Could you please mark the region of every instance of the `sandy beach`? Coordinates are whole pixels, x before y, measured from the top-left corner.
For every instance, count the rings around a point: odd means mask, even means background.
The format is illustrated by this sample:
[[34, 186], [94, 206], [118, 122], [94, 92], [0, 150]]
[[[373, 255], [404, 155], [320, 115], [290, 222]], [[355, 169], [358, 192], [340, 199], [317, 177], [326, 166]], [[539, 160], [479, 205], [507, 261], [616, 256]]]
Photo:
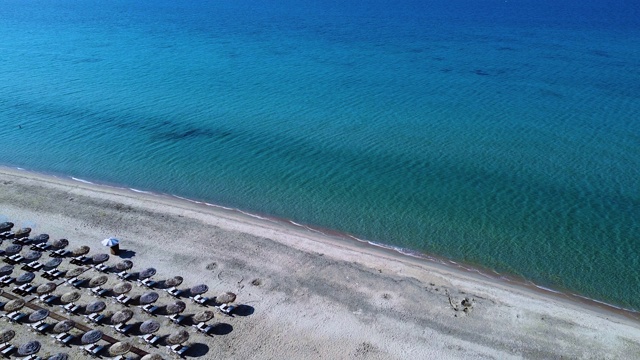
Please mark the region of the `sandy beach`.
[[[34, 235], [45, 233], [52, 239], [67, 238], [73, 247], [89, 245], [92, 254], [106, 251], [99, 242], [110, 235], [121, 239], [123, 252], [138, 268], [153, 267], [158, 269], [154, 279], [165, 279], [178, 275], [184, 277], [184, 285], [207, 284], [210, 296], [230, 290], [238, 295], [236, 303], [244, 306], [235, 316], [215, 315], [228, 331], [210, 336], [192, 335], [189, 342], [195, 349], [185, 357], [245, 359], [347, 359], [499, 359], [540, 358], [629, 359], [640, 358], [640, 321], [630, 316], [502, 282], [376, 248], [232, 211], [174, 198], [2, 168], [0, 172], [0, 221], [13, 221], [17, 227], [30, 226]], [[108, 263], [114, 264], [121, 259], [113, 255]], [[10, 242], [6, 240], [0, 247], [4, 249]]]

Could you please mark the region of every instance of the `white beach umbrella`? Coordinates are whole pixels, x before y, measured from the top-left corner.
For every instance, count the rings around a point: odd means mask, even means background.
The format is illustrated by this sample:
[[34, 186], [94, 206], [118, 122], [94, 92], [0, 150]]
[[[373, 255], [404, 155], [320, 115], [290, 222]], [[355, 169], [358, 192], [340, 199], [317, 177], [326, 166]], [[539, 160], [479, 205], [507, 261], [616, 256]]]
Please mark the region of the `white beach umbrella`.
[[120, 243], [118, 239], [113, 237], [108, 237], [110, 238], [105, 239], [101, 242], [103, 246], [112, 247]]

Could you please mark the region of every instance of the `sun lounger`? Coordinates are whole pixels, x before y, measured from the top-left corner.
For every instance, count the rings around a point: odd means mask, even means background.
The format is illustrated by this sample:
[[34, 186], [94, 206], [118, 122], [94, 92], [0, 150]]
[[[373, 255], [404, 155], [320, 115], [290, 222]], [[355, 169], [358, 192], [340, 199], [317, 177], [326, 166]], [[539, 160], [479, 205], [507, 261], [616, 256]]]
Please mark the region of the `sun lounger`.
[[59, 298], [60, 297], [55, 295], [49, 294], [45, 294], [38, 297], [38, 299], [39, 301], [48, 305], [51, 306], [53, 302]]
[[73, 258], [70, 262], [71, 264], [78, 265], [83, 265], [87, 263], [91, 260], [91, 258], [84, 256], [80, 256]]
[[170, 295], [174, 297], [179, 297], [183, 292], [183, 291], [176, 288], [177, 287], [173, 287], [165, 290]]
[[106, 317], [103, 314], [95, 313], [89, 315], [87, 315], [86, 318], [89, 321], [99, 325], [101, 320], [102, 320]]
[[22, 358], [22, 360], [41, 360], [43, 359], [35, 354], [31, 354], [33, 355], [30, 355], [26, 357]]
[[151, 288], [157, 284], [158, 283], [148, 278], [147, 279], [139, 280], [138, 279], [139, 284], [149, 288]]
[[98, 264], [93, 266], [97, 271], [103, 272], [107, 272], [110, 268], [110, 267], [104, 264]]
[[27, 244], [30, 240], [28, 237], [20, 237], [22, 238], [17, 238], [13, 240], [13, 242], [14, 244], [23, 245]]
[[91, 289], [92, 293], [98, 296], [103, 297], [108, 293], [108, 290], [102, 288], [98, 286]]
[[143, 306], [142, 305], [142, 310], [151, 315], [153, 315], [158, 309], [158, 307], [153, 305], [154, 304], [148, 304]]
[[114, 328], [116, 331], [122, 334], [126, 335], [133, 327], [133, 326], [134, 325], [130, 324], [120, 323], [122, 324], [115, 325]]
[[36, 331], [40, 333], [44, 333], [50, 326], [51, 325], [43, 321], [38, 322], [33, 324], [31, 324], [31, 328]]
[[75, 314], [80, 308], [80, 306], [73, 303], [70, 303], [62, 307], [67, 312], [71, 314]]
[[47, 243], [41, 243], [39, 244], [33, 245], [31, 246], [31, 250], [40, 251], [45, 251], [47, 250], [52, 246]]
[[44, 278], [50, 280], [55, 280], [62, 276], [62, 272], [56, 269], [52, 269], [47, 271], [40, 275]]
[[204, 322], [201, 322], [195, 325], [191, 325], [199, 331], [205, 334], [209, 334], [210, 331], [213, 330], [214, 326], [212, 325], [210, 325]]
[[227, 304], [223, 304], [216, 307], [222, 312], [229, 315], [235, 310], [236, 306]]
[[124, 294], [122, 294], [116, 297], [116, 301], [124, 305], [128, 305], [128, 304], [131, 300], [132, 299]]
[[18, 311], [15, 311], [6, 315], [7, 319], [11, 322], [18, 322], [27, 316], [27, 315]]
[[49, 256], [52, 257], [64, 257], [69, 253], [67, 250], [63, 249], [59, 249], [54, 251], [53, 251], [49, 253]]
[[9, 357], [17, 348], [14, 346], [10, 344], [5, 344], [0, 352], [1, 355], [5, 357]]
[[17, 264], [23, 260], [24, 260], [24, 256], [23, 258], [20, 254], [15, 254], [5, 258], [4, 261], [8, 263], [13, 265]]
[[160, 338], [159, 336], [152, 334], [148, 334], [140, 337], [144, 340], [144, 341], [150, 345], [154, 346], [159, 342]]
[[96, 344], [90, 344], [83, 347], [82, 348], [83, 350], [92, 356], [97, 356], [100, 351], [104, 348], [104, 346]]
[[189, 347], [184, 345], [178, 344], [179, 345], [168, 346], [166, 347], [170, 349], [170, 351], [182, 357], [186, 352], [189, 348]]
[[175, 314], [167, 317], [167, 318], [176, 324], [180, 325], [185, 318], [187, 318], [183, 315], [177, 314]]
[[0, 233], [0, 239], [9, 239], [13, 237], [14, 236], [14, 232], [10, 231], [7, 231]]
[[25, 265], [21, 268], [24, 270], [31, 272], [39, 271], [44, 265], [40, 263], [37, 261], [32, 261], [32, 262]]
[[74, 287], [78, 288], [87, 281], [85, 280], [87, 279], [83, 279], [73, 278], [67, 281], [67, 282], [73, 286]]
[[192, 301], [204, 306], [206, 306], [207, 301], [208, 303], [209, 298], [201, 296], [202, 295], [197, 295], [193, 297], [191, 297], [191, 299]]
[[117, 275], [120, 279], [124, 280], [128, 280], [131, 276], [132, 275], [126, 272], [127, 271], [124, 271], [117, 273]]
[[68, 333], [61, 333], [56, 336], [51, 336], [55, 338], [55, 341], [64, 345], [67, 345], [76, 337]]

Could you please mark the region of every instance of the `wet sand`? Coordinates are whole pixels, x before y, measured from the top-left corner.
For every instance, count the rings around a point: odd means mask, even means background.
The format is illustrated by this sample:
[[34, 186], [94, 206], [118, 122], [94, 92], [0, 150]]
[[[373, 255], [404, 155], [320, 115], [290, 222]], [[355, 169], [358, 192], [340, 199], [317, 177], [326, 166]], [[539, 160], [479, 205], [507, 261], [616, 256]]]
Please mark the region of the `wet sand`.
[[123, 256], [130, 257], [137, 267], [156, 267], [158, 279], [179, 275], [185, 278], [185, 284], [207, 283], [210, 295], [231, 290], [238, 295], [237, 303], [244, 305], [237, 316], [223, 318], [228, 330], [221, 334], [194, 340], [206, 345], [186, 357], [212, 358], [357, 358], [380, 359], [435, 358], [595, 358], [618, 359], [640, 358], [640, 322], [614, 312], [440, 265], [264, 219], [165, 196], [154, 195], [3, 168], [0, 172], [0, 220], [34, 228], [31, 234], [48, 233], [52, 239], [68, 238], [73, 246], [87, 244], [96, 252], [105, 252], [99, 241], [111, 235], [122, 239]]

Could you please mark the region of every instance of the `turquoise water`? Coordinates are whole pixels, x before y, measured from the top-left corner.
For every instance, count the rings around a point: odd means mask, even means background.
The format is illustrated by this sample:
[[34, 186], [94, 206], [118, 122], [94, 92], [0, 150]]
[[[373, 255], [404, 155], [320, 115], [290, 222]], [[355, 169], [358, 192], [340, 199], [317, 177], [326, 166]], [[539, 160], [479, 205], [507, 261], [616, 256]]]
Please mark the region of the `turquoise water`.
[[572, 292], [627, 308], [640, 309], [640, 87], [640, 10], [625, 1], [560, 6], [550, 1], [470, 1], [394, 2], [386, 0], [357, 2], [195, 1], [14, 1], [0, 3], [0, 164], [181, 196], [345, 232], [363, 239], [437, 255], [528, 279], [539, 285]]

